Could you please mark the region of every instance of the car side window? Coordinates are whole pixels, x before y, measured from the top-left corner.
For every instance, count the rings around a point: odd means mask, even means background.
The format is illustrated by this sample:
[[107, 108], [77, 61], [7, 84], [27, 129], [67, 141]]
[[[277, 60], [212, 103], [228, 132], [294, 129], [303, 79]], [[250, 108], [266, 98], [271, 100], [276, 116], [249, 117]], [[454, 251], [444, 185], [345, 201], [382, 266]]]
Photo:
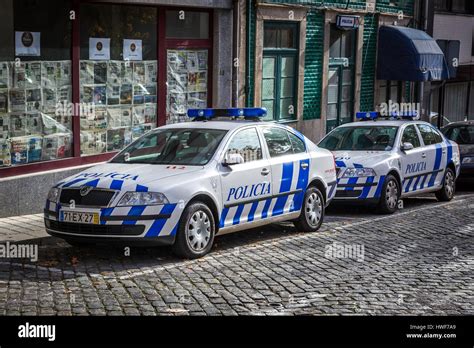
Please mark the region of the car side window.
[[442, 138], [439, 134], [435, 129], [428, 125], [422, 124], [418, 124], [417, 126], [421, 134], [421, 136], [425, 145], [426, 146], [435, 144], [440, 143], [442, 142]]
[[261, 146], [257, 132], [255, 128], [251, 128], [242, 130], [235, 134], [229, 144], [226, 154], [240, 154], [244, 159], [245, 163], [262, 159], [262, 151]]
[[404, 129], [401, 142], [404, 143], [410, 143], [412, 144], [414, 148], [420, 147], [421, 146], [418, 134], [414, 125], [409, 125]]
[[304, 141], [291, 132], [287, 132], [291, 142], [293, 149], [293, 153], [301, 153], [306, 152], [306, 147]]
[[283, 156], [289, 154], [293, 154], [293, 149], [287, 131], [281, 128], [275, 127], [264, 127], [263, 130], [264, 137], [268, 147], [269, 151], [271, 157], [276, 157]]

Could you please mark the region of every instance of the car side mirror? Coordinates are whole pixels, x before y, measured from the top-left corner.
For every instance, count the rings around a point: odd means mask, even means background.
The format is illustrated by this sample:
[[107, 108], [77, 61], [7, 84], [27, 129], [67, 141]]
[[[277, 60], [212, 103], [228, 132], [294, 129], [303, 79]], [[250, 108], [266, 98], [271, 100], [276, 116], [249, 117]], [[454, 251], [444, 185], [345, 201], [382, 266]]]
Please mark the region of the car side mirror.
[[238, 164], [244, 163], [245, 161], [242, 155], [237, 153], [227, 153], [225, 157], [223, 163], [224, 166], [230, 166]]
[[402, 150], [404, 151], [408, 151], [413, 149], [414, 147], [412, 143], [408, 142], [404, 142], [401, 147]]

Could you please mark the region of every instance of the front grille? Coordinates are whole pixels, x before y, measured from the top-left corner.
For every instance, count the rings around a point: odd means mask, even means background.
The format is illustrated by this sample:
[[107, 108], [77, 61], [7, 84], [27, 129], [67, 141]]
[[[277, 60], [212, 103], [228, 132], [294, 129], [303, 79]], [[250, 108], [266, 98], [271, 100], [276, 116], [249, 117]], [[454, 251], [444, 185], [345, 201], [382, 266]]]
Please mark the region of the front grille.
[[144, 232], [145, 226], [141, 225], [102, 225], [86, 224], [70, 223], [54, 221], [54, 220], [45, 219], [46, 228], [50, 229], [54, 231], [71, 233], [74, 234], [83, 235], [90, 234], [88, 235], [132, 236], [136, 236], [140, 235]]
[[360, 190], [338, 190], [336, 193], [336, 198], [357, 198], [361, 195], [362, 191]]
[[92, 189], [87, 195], [81, 196], [80, 192], [80, 188], [69, 188], [61, 190], [60, 203], [65, 204], [70, 204], [71, 200], [73, 200], [75, 205], [84, 206], [88, 206], [103, 207], [107, 206], [113, 197], [116, 191], [108, 190]]

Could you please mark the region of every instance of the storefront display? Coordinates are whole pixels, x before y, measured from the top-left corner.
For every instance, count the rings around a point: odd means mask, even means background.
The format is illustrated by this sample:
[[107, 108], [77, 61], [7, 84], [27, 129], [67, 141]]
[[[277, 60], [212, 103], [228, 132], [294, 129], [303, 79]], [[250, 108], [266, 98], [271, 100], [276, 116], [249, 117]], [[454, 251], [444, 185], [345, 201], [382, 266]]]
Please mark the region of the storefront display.
[[188, 121], [186, 114], [188, 108], [203, 108], [207, 106], [208, 56], [207, 50], [167, 50], [167, 67], [168, 71], [167, 78], [168, 85], [167, 98], [167, 123], [175, 123]]

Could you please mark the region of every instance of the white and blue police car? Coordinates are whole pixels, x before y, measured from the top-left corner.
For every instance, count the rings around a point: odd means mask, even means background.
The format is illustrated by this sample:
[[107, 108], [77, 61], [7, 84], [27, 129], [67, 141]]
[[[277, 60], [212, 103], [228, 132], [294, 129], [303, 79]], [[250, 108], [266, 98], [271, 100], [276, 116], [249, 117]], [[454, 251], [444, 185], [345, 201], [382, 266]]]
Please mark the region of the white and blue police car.
[[381, 119], [376, 111], [367, 113], [357, 113], [356, 117], [362, 120], [339, 126], [322, 139], [318, 146], [332, 151], [336, 160], [338, 183], [334, 201], [355, 201], [367, 203], [377, 203], [381, 213], [394, 213], [398, 208], [398, 202], [400, 198], [423, 193], [434, 192], [439, 200], [446, 201], [453, 199], [455, 188], [455, 180], [459, 174], [460, 164], [459, 148], [455, 142], [451, 141], [429, 123], [416, 120], [416, 113], [406, 114], [399, 117], [393, 113], [391, 118]]
[[138, 139], [105, 164], [95, 166], [57, 183], [49, 192], [45, 209], [45, 225], [48, 233], [64, 239], [73, 245], [93, 242], [112, 241], [142, 242], [173, 246], [174, 252], [181, 257], [196, 258], [206, 254], [212, 247], [214, 236], [255, 227], [270, 223], [291, 220], [302, 231], [317, 231], [323, 220], [325, 209], [335, 194], [336, 182], [336, 170], [333, 156], [330, 151], [319, 148], [304, 136], [290, 127], [260, 120], [266, 113], [265, 109], [253, 108], [233, 109], [194, 109], [187, 112], [195, 121], [158, 127]]

